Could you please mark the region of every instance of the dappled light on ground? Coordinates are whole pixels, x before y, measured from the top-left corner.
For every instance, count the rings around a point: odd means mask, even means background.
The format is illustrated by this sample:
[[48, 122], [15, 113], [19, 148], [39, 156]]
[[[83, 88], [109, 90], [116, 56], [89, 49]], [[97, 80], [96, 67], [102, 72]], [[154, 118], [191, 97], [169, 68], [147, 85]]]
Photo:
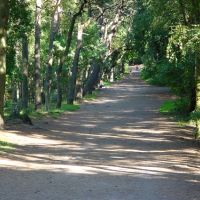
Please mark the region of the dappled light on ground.
[[[99, 99], [92, 102], [84, 104], [78, 112], [71, 114], [65, 114], [61, 118], [52, 120], [45, 120], [38, 122], [32, 127], [24, 126], [19, 127], [15, 131], [11, 126], [9, 131], [1, 133], [2, 137], [11, 142], [16, 144], [16, 150], [10, 153], [2, 153], [0, 161], [1, 168], [0, 179], [1, 179], [0, 188], [2, 188], [9, 184], [13, 187], [19, 180], [23, 184], [12, 191], [5, 194], [9, 197], [27, 189], [24, 184], [31, 185], [28, 196], [19, 195], [19, 200], [28, 199], [38, 199], [35, 195], [39, 193], [42, 198], [47, 200], [50, 195], [52, 199], [61, 199], [56, 197], [56, 191], [64, 194], [69, 193], [68, 199], [115, 200], [121, 199], [126, 200], [155, 200], [159, 199], [174, 200], [197, 200], [200, 195], [200, 160], [198, 144], [194, 141], [192, 135], [193, 127], [179, 127], [176, 122], [159, 114], [159, 107], [170, 95], [167, 88], [156, 87], [150, 86], [145, 84], [136, 77], [130, 76], [126, 80], [114, 85], [108, 89], [103, 89]], [[86, 198], [81, 197], [81, 194], [75, 193], [78, 189]], [[11, 184], [11, 179], [16, 179]], [[51, 190], [46, 193], [47, 188]], [[155, 193], [159, 190], [159, 194]], [[39, 184], [40, 188], [36, 185]]]

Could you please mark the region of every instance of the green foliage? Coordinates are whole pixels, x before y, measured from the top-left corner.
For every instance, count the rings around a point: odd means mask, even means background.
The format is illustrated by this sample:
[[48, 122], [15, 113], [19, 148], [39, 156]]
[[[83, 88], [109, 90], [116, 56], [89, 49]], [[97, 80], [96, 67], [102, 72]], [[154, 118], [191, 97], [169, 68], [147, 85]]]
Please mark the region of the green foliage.
[[200, 120], [200, 111], [198, 110], [194, 111], [190, 114], [190, 116], [191, 120], [195, 122], [199, 122]]
[[43, 107], [39, 110], [37, 112], [35, 111], [31, 112], [30, 115], [31, 118], [37, 119], [49, 116], [55, 118], [59, 117], [59, 116], [65, 112], [74, 112], [80, 109], [80, 105], [77, 104], [71, 105], [64, 103], [63, 103], [61, 108], [59, 109], [56, 108], [56, 105], [51, 105], [51, 109], [47, 113], [45, 107]]
[[113, 84], [112, 83], [108, 81], [104, 81], [103, 84], [105, 87], [109, 87]]
[[170, 87], [174, 93], [182, 99], [187, 99], [183, 100], [185, 107], [178, 104], [176, 107], [182, 108], [184, 113], [193, 110], [195, 106], [195, 91], [196, 85], [195, 68], [196, 70], [200, 54], [200, 29], [199, 25], [200, 21], [196, 12], [197, 10], [191, 2], [183, 1], [183, 5], [180, 1], [171, 1], [173, 0], [166, 1], [162, 0], [158, 1], [154, 0], [149, 1], [147, 0], [142, 1], [136, 0], [136, 11], [132, 21], [132, 31], [129, 35], [129, 42], [133, 47], [133, 62], [138, 61], [140, 57], [145, 66], [141, 74], [142, 78], [151, 84]]
[[[46, 112], [45, 106], [42, 106], [40, 110], [36, 111], [34, 109], [34, 105], [32, 104], [28, 106], [30, 107], [26, 110], [21, 110], [21, 112], [19, 113], [22, 117], [24, 114], [28, 114], [31, 118], [41, 118], [47, 116], [55, 117], [59, 117], [62, 113], [67, 112], [72, 112], [76, 111], [80, 109], [80, 105], [78, 104], [70, 105], [65, 103], [64, 102], [59, 110], [58, 108], [57, 110], [55, 102], [54, 105], [52, 102], [51, 106], [51, 110], [50, 108], [49, 112]], [[14, 106], [12, 102], [13, 101], [6, 101], [5, 108], [5, 115], [6, 119], [12, 119], [13, 117], [13, 112]]]
[[160, 112], [164, 114], [172, 114], [179, 115], [186, 114], [188, 113], [189, 101], [187, 98], [183, 98], [179, 99], [173, 100], [168, 100], [165, 102], [163, 104], [160, 108]]
[[88, 101], [94, 100], [97, 99], [99, 92], [99, 90], [96, 90], [91, 93], [93, 94], [88, 94], [84, 96], [84, 99]]
[[15, 149], [15, 145], [11, 143], [0, 140], [0, 152], [7, 152]]
[[200, 51], [200, 25], [196, 25], [191, 27], [188, 27], [183, 25], [179, 25], [175, 27], [174, 28], [171, 32], [171, 36], [169, 40], [168, 49], [167, 47], [168, 57], [170, 60], [171, 61], [178, 62], [182, 62], [180, 61], [186, 62], [189, 57], [187, 56], [190, 56], [190, 59], [194, 59], [194, 54], [199, 51]]

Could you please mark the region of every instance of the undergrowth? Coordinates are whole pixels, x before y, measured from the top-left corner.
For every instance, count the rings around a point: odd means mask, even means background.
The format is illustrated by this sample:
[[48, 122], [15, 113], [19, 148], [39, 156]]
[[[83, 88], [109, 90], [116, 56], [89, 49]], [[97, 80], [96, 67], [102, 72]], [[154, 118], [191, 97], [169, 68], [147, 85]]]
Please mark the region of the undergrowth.
[[85, 95], [83, 99], [85, 100], [89, 100], [87, 101], [92, 100], [98, 99], [97, 98], [100, 91], [98, 90], [96, 90], [91, 93], [93, 94], [89, 94]]
[[[67, 111], [72, 112], [76, 111], [80, 109], [80, 105], [78, 104], [70, 105], [66, 103], [63, 103], [60, 109], [56, 108], [56, 104], [51, 104], [50, 107], [49, 111], [47, 112], [44, 105], [38, 110], [36, 112], [34, 109], [34, 105], [32, 104], [30, 105], [28, 110], [25, 111], [31, 118], [38, 119], [49, 116], [55, 118], [59, 117], [61, 114]], [[9, 102], [7, 102], [5, 108], [5, 118], [8, 120], [13, 119], [13, 105]], [[22, 111], [21, 110], [20, 115], [23, 115], [24, 113], [24, 111]]]
[[71, 105], [66, 103], [63, 103], [60, 109], [56, 108], [56, 106], [54, 105], [52, 105], [48, 113], [45, 109], [45, 107], [43, 107], [39, 110], [37, 111], [33, 111], [30, 113], [30, 117], [33, 118], [41, 118], [47, 116], [49, 116], [55, 118], [59, 117], [59, 116], [65, 112], [72, 112], [76, 111], [80, 109], [80, 105], [78, 104]]
[[0, 152], [7, 152], [15, 149], [15, 145], [11, 143], [0, 140]]
[[[197, 127], [200, 127], [200, 110], [198, 111], [194, 111], [191, 113], [189, 113], [188, 108], [188, 103], [187, 99], [178, 99], [174, 100], [168, 100], [164, 102], [160, 108], [160, 113], [170, 116], [174, 118], [179, 122], [177, 123], [181, 126], [185, 126], [190, 125]], [[200, 137], [200, 132], [195, 132], [195, 137], [196, 139]]]

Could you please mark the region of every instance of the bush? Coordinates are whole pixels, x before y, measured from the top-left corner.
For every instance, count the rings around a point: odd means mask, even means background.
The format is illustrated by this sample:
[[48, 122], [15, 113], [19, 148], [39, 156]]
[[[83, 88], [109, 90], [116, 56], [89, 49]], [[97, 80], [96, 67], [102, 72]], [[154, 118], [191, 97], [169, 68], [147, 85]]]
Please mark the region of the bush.
[[189, 100], [188, 98], [182, 98], [174, 100], [169, 100], [165, 102], [164, 103], [160, 108], [160, 112], [166, 114], [187, 114], [189, 113], [189, 109], [190, 105]]

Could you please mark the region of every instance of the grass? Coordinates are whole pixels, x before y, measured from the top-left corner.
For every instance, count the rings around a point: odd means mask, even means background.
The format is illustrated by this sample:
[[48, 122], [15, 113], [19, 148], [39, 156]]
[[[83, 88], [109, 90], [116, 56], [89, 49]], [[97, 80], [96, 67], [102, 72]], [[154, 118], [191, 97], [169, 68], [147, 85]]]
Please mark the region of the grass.
[[[160, 113], [165, 114], [174, 118], [175, 118], [176, 121], [178, 121], [179, 126], [184, 127], [190, 125], [194, 126], [195, 127], [200, 127], [200, 110], [196, 111], [194, 111], [191, 113], [187, 112], [187, 109], [186, 100], [181, 101], [181, 99], [178, 99], [174, 100], [169, 100], [165, 102], [164, 103], [160, 108]], [[195, 138], [198, 139], [200, 138], [200, 131], [196, 131], [194, 134]]]
[[[50, 105], [50, 109], [49, 112], [46, 111], [45, 106], [42, 106], [41, 109], [36, 112], [34, 109], [34, 105], [32, 104], [29, 105], [29, 110], [27, 112], [31, 118], [35, 118], [39, 119], [45, 117], [45, 116], [58, 117], [63, 113], [67, 111], [69, 112], [73, 112], [78, 110], [80, 109], [80, 105], [78, 104], [70, 105], [66, 103], [63, 103], [60, 109], [57, 109], [55, 103]], [[8, 119], [12, 119], [13, 117], [11, 115], [13, 108], [13, 106], [12, 101], [7, 101], [5, 105], [4, 114], [5, 112], [5, 118]]]
[[168, 100], [162, 104], [160, 108], [160, 113], [166, 114], [170, 114], [175, 113], [176, 107], [175, 101], [171, 100]]
[[190, 114], [189, 116], [188, 107], [188, 103], [186, 99], [176, 99], [174, 100], [168, 100], [164, 102], [161, 106], [159, 111], [163, 114], [172, 117], [177, 121], [180, 126], [188, 126], [186, 125], [191, 124], [191, 119], [192, 121]]
[[105, 87], [109, 87], [113, 84], [112, 83], [108, 81], [104, 81], [103, 84]]
[[7, 152], [15, 149], [15, 145], [11, 143], [3, 141], [0, 140], [0, 152]]
[[179, 98], [172, 100], [168, 100], [164, 102], [164, 103], [160, 108], [160, 112], [166, 114], [170, 114], [183, 115], [187, 115], [189, 112], [189, 99], [187, 98]]
[[98, 95], [100, 91], [98, 90], [96, 90], [91, 93], [93, 94], [87, 94], [84, 98], [84, 99], [90, 101], [88, 100], [93, 100], [97, 99]]
[[36, 112], [34, 111], [30, 113], [30, 117], [32, 118], [39, 119], [41, 118], [50, 116], [51, 117], [56, 118], [58, 117], [65, 112], [74, 112], [80, 109], [80, 105], [78, 104], [71, 105], [66, 103], [63, 103], [60, 109], [56, 108], [55, 105], [51, 105], [51, 108], [48, 113], [45, 109], [45, 107], [42, 107], [40, 110]]

